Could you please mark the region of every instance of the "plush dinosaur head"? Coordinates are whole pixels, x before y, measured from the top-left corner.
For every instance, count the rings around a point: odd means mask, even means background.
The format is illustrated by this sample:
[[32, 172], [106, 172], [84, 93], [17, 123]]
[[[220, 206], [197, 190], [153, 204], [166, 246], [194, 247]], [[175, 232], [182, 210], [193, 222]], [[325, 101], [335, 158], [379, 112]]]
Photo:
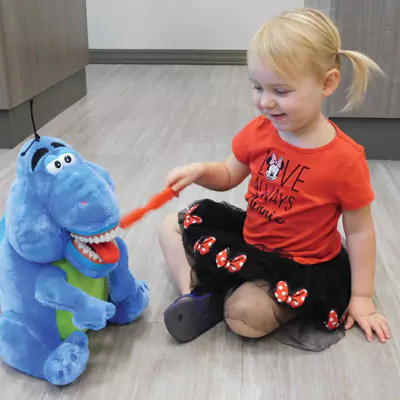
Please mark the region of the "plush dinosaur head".
[[119, 258], [119, 251], [115, 241], [116, 232], [120, 216], [118, 204], [113, 184], [107, 171], [96, 165], [85, 160], [65, 142], [51, 137], [43, 137], [38, 140], [31, 140], [26, 143], [19, 154], [16, 171], [16, 178], [12, 186], [6, 209], [6, 237], [12, 246], [21, 257], [36, 263], [50, 263], [65, 258], [84, 275], [94, 278], [106, 276], [117, 265]]

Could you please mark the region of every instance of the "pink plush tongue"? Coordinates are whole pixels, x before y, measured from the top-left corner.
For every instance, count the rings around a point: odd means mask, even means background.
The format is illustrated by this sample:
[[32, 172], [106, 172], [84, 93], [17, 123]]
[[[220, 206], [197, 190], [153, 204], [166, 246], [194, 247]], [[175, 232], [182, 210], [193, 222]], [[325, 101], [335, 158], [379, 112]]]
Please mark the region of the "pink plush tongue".
[[104, 263], [111, 264], [117, 263], [120, 257], [120, 254], [118, 246], [111, 242], [105, 242], [104, 243], [94, 244], [96, 243], [90, 244], [90, 245], [95, 251], [102, 260]]

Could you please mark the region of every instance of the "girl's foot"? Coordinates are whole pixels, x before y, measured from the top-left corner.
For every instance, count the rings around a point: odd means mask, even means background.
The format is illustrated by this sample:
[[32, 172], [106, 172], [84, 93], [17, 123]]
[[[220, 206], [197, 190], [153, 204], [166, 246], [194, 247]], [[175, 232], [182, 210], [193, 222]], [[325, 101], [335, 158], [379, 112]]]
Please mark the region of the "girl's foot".
[[172, 337], [181, 342], [188, 342], [196, 338], [219, 323], [223, 320], [224, 299], [211, 301], [211, 294], [201, 295], [197, 295], [193, 292], [189, 294], [181, 296], [173, 303], [168, 307], [164, 313], [164, 319], [166, 327]]

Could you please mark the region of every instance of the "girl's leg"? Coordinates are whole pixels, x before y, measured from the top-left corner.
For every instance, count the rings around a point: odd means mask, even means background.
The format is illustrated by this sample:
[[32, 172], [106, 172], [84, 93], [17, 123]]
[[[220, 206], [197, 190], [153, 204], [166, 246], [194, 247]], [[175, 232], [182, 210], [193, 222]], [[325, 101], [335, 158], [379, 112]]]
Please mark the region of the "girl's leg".
[[191, 283], [194, 276], [186, 255], [183, 244], [177, 215], [169, 215], [163, 222], [159, 236], [160, 243], [164, 256], [182, 296], [172, 303], [164, 312], [164, 319], [165, 325], [172, 337], [181, 342], [186, 342], [196, 338], [223, 320], [223, 315], [224, 299], [213, 303], [210, 302], [210, 295], [197, 295], [191, 291]]
[[166, 261], [180, 292], [182, 295], [190, 293], [191, 289], [191, 268], [187, 260], [182, 241], [182, 238], [178, 222], [178, 218], [177, 214], [171, 214], [166, 217], [162, 224], [159, 234], [159, 241]]
[[261, 338], [271, 333], [282, 325], [295, 317], [295, 311], [280, 305], [268, 294], [270, 290], [269, 284], [264, 281], [251, 281], [243, 284], [225, 301], [225, 320], [229, 328], [240, 336], [250, 338]]

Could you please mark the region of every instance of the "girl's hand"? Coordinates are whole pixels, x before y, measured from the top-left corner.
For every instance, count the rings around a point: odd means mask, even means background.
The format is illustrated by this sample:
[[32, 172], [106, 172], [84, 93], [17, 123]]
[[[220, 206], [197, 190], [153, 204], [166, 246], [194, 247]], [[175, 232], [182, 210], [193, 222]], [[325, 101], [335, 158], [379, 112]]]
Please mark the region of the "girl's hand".
[[373, 333], [374, 330], [381, 342], [384, 343], [390, 338], [390, 333], [387, 321], [383, 316], [377, 313], [376, 308], [371, 297], [352, 296], [349, 305], [349, 312], [345, 326], [346, 329], [350, 329], [356, 321], [364, 331], [368, 341], [372, 341]]
[[172, 186], [173, 191], [179, 192], [186, 187], [191, 184], [196, 182], [205, 172], [205, 168], [204, 164], [199, 163], [195, 163], [189, 165], [173, 169], [167, 176], [167, 182], [168, 186]]

